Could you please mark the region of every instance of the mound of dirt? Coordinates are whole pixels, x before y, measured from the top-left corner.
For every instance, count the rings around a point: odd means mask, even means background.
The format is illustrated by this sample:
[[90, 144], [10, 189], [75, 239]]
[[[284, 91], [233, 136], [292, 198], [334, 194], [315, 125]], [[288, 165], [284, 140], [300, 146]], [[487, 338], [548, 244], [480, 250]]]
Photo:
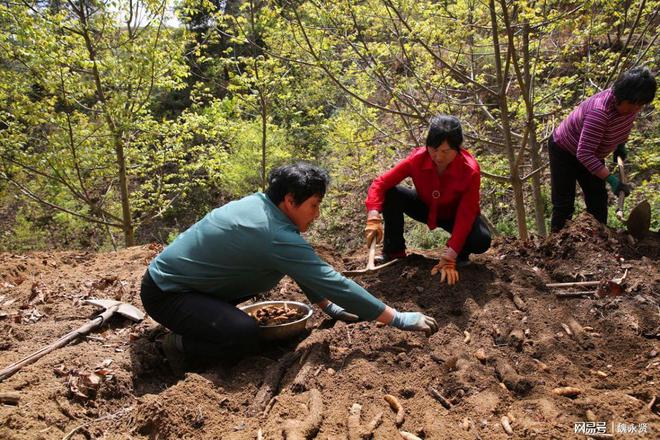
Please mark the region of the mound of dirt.
[[[209, 438], [240, 439], [296, 437], [327, 439], [367, 438], [371, 429], [375, 438], [396, 439], [403, 430], [426, 439], [510, 438], [509, 425], [515, 438], [573, 438], [586, 421], [614, 436], [636, 429], [636, 437], [657, 438], [660, 410], [657, 397], [659, 367], [658, 254], [660, 243], [656, 233], [638, 242], [583, 215], [558, 234], [528, 241], [499, 240], [487, 254], [474, 256], [471, 265], [460, 269], [460, 282], [451, 288], [429, 274], [436, 261], [433, 252], [418, 252], [380, 271], [355, 277], [357, 282], [398, 310], [418, 310], [436, 317], [441, 330], [429, 338], [373, 323], [332, 322], [317, 310], [310, 321], [307, 334], [298, 339], [266, 347], [258, 355], [211, 364], [201, 361], [180, 380], [172, 375], [155, 342], [164, 330], [149, 318], [137, 324], [116, 316], [97, 331], [49, 354], [0, 382], [0, 439], [151, 438]], [[82, 300], [93, 297], [121, 300], [140, 307], [139, 284], [147, 264], [161, 249], [153, 244], [104, 254], [70, 252], [0, 254], [0, 369], [25, 357], [92, 319], [99, 312]], [[341, 270], [363, 267], [365, 253], [341, 257], [328, 246], [319, 246], [319, 253]], [[295, 284], [286, 277], [266, 298], [307, 300]], [[554, 288], [548, 283], [591, 282], [596, 284]], [[396, 414], [384, 396], [393, 396], [403, 410]], [[617, 291], [606, 281], [625, 275]]]

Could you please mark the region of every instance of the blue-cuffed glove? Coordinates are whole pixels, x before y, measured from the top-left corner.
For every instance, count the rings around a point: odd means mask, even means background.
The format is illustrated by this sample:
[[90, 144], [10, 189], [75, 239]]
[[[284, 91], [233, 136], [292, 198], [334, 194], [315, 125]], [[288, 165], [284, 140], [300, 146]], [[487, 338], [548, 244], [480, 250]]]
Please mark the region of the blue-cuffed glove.
[[428, 336], [438, 331], [438, 325], [435, 319], [418, 312], [399, 312], [394, 309], [394, 317], [390, 323], [394, 327], [408, 331], [423, 331]]
[[354, 322], [359, 320], [359, 317], [356, 315], [348, 312], [344, 309], [336, 304], [329, 302], [323, 309], [324, 313], [333, 318], [339, 320], [349, 322]]
[[620, 181], [615, 175], [611, 174], [605, 179], [610, 185], [613, 193], [618, 196], [622, 191], [626, 197], [630, 194], [632, 187], [628, 184]]
[[626, 145], [627, 144], [623, 143], [618, 145], [617, 146], [613, 153], [613, 162], [616, 166], [617, 162], [617, 158], [620, 157], [624, 161], [626, 161], [628, 153], [626, 147]]

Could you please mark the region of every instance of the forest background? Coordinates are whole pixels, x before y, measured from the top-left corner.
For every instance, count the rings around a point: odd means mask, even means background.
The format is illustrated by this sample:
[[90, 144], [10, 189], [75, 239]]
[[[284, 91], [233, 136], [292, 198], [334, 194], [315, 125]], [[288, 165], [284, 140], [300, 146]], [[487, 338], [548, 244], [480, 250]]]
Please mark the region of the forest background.
[[[102, 250], [154, 241], [168, 242], [214, 207], [262, 189], [271, 167], [303, 158], [329, 169], [333, 182], [311, 235], [344, 250], [361, 245], [366, 191], [372, 179], [423, 144], [429, 118], [440, 112], [460, 117], [466, 138], [465, 147], [475, 155], [482, 168], [482, 210], [499, 233], [525, 238], [546, 235], [550, 209], [547, 137], [581, 100], [609, 86], [622, 71], [644, 64], [657, 74], [659, 1], [391, 0], [288, 1], [220, 0], [0, 0], [0, 250], [16, 252], [58, 248]], [[657, 214], [660, 197], [660, 130], [655, 112], [659, 98], [640, 113], [628, 143], [628, 173], [636, 188], [625, 207], [646, 197]], [[413, 248], [439, 245], [446, 235], [409, 222], [406, 239]], [[609, 224], [621, 226], [614, 217], [613, 196]]]

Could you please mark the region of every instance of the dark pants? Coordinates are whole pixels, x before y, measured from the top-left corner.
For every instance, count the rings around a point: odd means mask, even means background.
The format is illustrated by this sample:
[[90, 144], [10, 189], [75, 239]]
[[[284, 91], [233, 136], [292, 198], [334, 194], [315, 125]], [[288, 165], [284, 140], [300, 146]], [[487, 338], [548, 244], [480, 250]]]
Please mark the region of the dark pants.
[[[416, 191], [402, 186], [397, 186], [387, 191], [382, 212], [384, 223], [384, 238], [383, 253], [388, 254], [395, 254], [405, 250], [404, 227], [404, 214], [418, 221], [426, 224], [429, 210], [427, 206], [418, 196]], [[482, 218], [478, 216], [475, 221], [462, 249], [459, 255], [460, 260], [467, 259], [470, 253], [482, 253], [489, 249], [491, 242], [491, 233]], [[436, 225], [451, 233], [454, 227], [454, 219], [447, 220], [438, 219]]]
[[605, 181], [594, 175], [581, 164], [574, 155], [564, 150], [555, 143], [552, 137], [548, 141], [551, 177], [551, 196], [553, 208], [551, 222], [551, 231], [556, 232], [563, 228], [567, 220], [571, 219], [574, 212], [574, 207], [576, 191], [576, 181], [580, 186], [583, 192], [587, 211], [603, 224], [607, 222], [608, 210], [607, 206], [608, 196]]
[[187, 355], [193, 355], [218, 358], [238, 355], [251, 352], [256, 347], [258, 338], [258, 326], [255, 320], [235, 306], [248, 298], [242, 298], [231, 303], [220, 300], [210, 295], [196, 292], [175, 293], [162, 291], [153, 281], [147, 270], [141, 282], [141, 298], [145, 310], [153, 319], [173, 332], [182, 336], [184, 351]]

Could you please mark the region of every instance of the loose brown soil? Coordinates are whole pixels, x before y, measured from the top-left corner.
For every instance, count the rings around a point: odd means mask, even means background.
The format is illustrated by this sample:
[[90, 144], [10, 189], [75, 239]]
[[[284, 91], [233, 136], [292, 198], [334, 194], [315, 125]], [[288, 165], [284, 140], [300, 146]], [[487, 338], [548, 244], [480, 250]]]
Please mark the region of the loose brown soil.
[[[657, 438], [660, 427], [658, 392], [660, 318], [658, 306], [660, 237], [653, 233], [640, 243], [596, 223], [589, 216], [581, 216], [569, 228], [544, 240], [517, 241], [503, 240], [460, 271], [460, 282], [451, 288], [428, 275], [435, 262], [432, 252], [420, 252], [375, 273], [354, 278], [398, 310], [418, 310], [436, 317], [441, 330], [429, 338], [372, 323], [346, 323], [329, 321], [316, 309], [306, 336], [277, 345], [269, 344], [259, 355], [213, 364], [197, 365], [181, 379], [174, 378], [154, 342], [164, 331], [149, 318], [137, 325], [117, 316], [92, 334], [55, 351], [0, 382], [0, 397], [9, 395], [0, 406], [0, 439], [164, 438], [256, 439], [260, 429], [264, 439], [303, 436], [322, 439], [348, 439], [349, 426], [363, 430], [382, 412], [382, 422], [374, 431], [374, 439], [396, 439], [403, 430], [427, 439], [574, 438], [575, 422], [605, 422], [616, 438]], [[15, 362], [89, 321], [99, 312], [82, 301], [91, 297], [117, 299], [140, 307], [139, 280], [158, 246], [140, 246], [112, 253], [58, 252], [0, 255], [0, 369]], [[559, 298], [545, 283], [612, 279], [627, 271], [623, 292], [619, 296]], [[321, 245], [318, 251], [340, 270], [363, 268], [366, 252], [344, 257]], [[306, 300], [293, 281], [285, 279], [266, 298]], [[648, 434], [616, 434], [621, 423], [647, 428]], [[397, 416], [383, 396], [392, 395], [405, 411]], [[505, 416], [514, 434], [507, 434], [501, 422]]]

